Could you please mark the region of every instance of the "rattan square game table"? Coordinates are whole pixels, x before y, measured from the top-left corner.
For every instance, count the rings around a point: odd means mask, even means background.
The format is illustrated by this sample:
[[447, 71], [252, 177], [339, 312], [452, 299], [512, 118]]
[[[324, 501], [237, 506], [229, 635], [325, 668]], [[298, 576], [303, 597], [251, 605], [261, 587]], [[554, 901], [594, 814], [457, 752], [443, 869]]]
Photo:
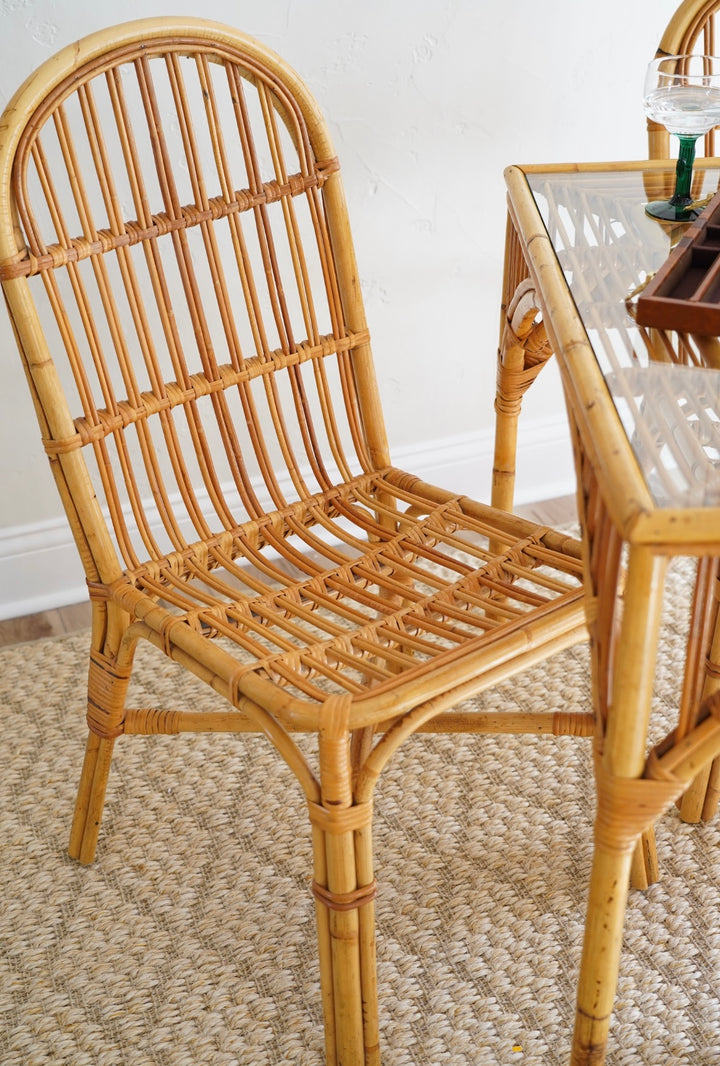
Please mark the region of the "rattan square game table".
[[[717, 691], [718, 686], [717, 559], [720, 554], [720, 339], [638, 326], [635, 300], [685, 230], [661, 225], [646, 215], [643, 204], [672, 188], [672, 164], [643, 162], [588, 165], [510, 167], [506, 172], [509, 208], [504, 286], [505, 342], [499, 359], [513, 360], [516, 377], [554, 354], [558, 361], [571, 426], [585, 554], [588, 623], [591, 635], [596, 732], [597, 818], [572, 1060], [573, 1065], [603, 1063], [616, 982], [628, 885], [654, 879], [652, 823], [672, 803], [679, 801], [686, 821], [712, 815], [717, 804]], [[665, 568], [673, 555], [698, 558], [683, 690], [674, 732], [653, 749], [647, 744]], [[717, 160], [706, 160], [698, 167], [694, 194], [699, 201], [716, 193], [720, 175]], [[524, 360], [518, 357], [525, 337], [535, 339]], [[538, 358], [537, 330], [548, 340]]]

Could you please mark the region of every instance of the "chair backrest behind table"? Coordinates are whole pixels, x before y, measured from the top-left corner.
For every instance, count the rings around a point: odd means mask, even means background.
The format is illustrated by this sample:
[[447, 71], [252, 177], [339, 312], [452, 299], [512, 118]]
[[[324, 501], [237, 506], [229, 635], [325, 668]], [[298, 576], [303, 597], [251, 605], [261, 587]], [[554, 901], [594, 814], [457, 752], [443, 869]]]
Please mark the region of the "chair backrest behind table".
[[[656, 58], [668, 55], [696, 54], [714, 56], [720, 44], [718, 11], [720, 11], [720, 0], [684, 0], [669, 21], [657, 48]], [[648, 137], [648, 155], [650, 159], [666, 159], [671, 157], [671, 137], [665, 127], [648, 119], [647, 123]], [[698, 141], [696, 152], [706, 157], [715, 157], [716, 139], [716, 127]]]

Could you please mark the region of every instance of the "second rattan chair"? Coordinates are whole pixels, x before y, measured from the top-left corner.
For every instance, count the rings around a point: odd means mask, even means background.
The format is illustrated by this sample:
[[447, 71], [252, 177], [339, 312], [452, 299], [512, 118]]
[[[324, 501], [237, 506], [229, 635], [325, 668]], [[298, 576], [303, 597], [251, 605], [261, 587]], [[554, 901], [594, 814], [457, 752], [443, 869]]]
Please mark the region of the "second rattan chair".
[[[717, 14], [720, 9], [720, 0], [685, 0], [678, 7], [669, 22], [662, 36], [655, 56], [690, 54], [715, 55], [718, 44], [717, 33]], [[650, 159], [666, 159], [670, 157], [671, 136], [665, 127], [648, 119], [648, 154]], [[716, 128], [705, 134], [702, 144], [703, 156], [711, 157], [715, 155]]]
[[[580, 544], [566, 536], [427, 483], [391, 465], [337, 159], [318, 108], [299, 78], [267, 48], [229, 28], [194, 19], [149, 19], [90, 36], [49, 61], [15, 94], [0, 123], [0, 278], [33, 396], [45, 447], [86, 571], [93, 611], [87, 717], [89, 733], [69, 852], [86, 864], [94, 858], [113, 747], [120, 736], [188, 731], [256, 731], [268, 738], [296, 774], [314, 845], [313, 891], [316, 904], [328, 1062], [349, 1066], [379, 1062], [374, 940], [373, 789], [382, 769], [399, 745], [416, 730], [590, 733], [593, 716], [554, 709], [495, 716], [456, 706], [465, 698], [586, 636]], [[125, 706], [137, 641], [151, 644], [218, 692], [217, 712]], [[297, 740], [308, 732], [318, 738], [314, 757]]]

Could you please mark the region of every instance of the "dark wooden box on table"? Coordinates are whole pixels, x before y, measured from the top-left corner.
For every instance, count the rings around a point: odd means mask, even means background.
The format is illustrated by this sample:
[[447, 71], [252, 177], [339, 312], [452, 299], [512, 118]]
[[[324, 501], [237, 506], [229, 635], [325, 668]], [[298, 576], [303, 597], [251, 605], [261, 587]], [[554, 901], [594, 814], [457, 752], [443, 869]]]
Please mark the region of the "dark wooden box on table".
[[641, 325], [714, 336], [720, 335], [720, 193], [717, 193], [674, 248], [665, 262], [649, 282], [637, 301], [636, 318]]

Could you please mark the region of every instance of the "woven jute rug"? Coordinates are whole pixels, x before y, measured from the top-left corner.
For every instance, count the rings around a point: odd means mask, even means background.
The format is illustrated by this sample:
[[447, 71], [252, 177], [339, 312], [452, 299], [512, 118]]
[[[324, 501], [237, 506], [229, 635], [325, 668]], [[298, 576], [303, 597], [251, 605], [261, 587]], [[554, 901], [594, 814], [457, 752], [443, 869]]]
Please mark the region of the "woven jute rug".
[[[88, 636], [84, 634], [9, 648], [0, 653], [0, 830], [2, 845], [0, 916], [0, 1062], [5, 1066], [239, 1066], [321, 1063], [323, 1056], [308, 828], [298, 786], [265, 740], [255, 737], [122, 738], [117, 745], [97, 861], [85, 868], [67, 858], [65, 850], [85, 736], [83, 697]], [[589, 870], [594, 799], [589, 741], [575, 738], [423, 737], [409, 741], [385, 774], [377, 790], [378, 945], [383, 1061], [388, 1066], [505, 1066], [567, 1063]], [[631, 893], [617, 1003], [611, 1031], [610, 1065], [720, 1064], [720, 835], [717, 822], [688, 827], [672, 811], [657, 828], [663, 881], [644, 893]], [[583, 709], [588, 702], [588, 651], [581, 646], [482, 697], [485, 708], [539, 705]], [[653, 725], [661, 734], [678, 699], [689, 581], [687, 566], [672, 570]], [[150, 649], [139, 650], [135, 701], [201, 706], [214, 697]]]

